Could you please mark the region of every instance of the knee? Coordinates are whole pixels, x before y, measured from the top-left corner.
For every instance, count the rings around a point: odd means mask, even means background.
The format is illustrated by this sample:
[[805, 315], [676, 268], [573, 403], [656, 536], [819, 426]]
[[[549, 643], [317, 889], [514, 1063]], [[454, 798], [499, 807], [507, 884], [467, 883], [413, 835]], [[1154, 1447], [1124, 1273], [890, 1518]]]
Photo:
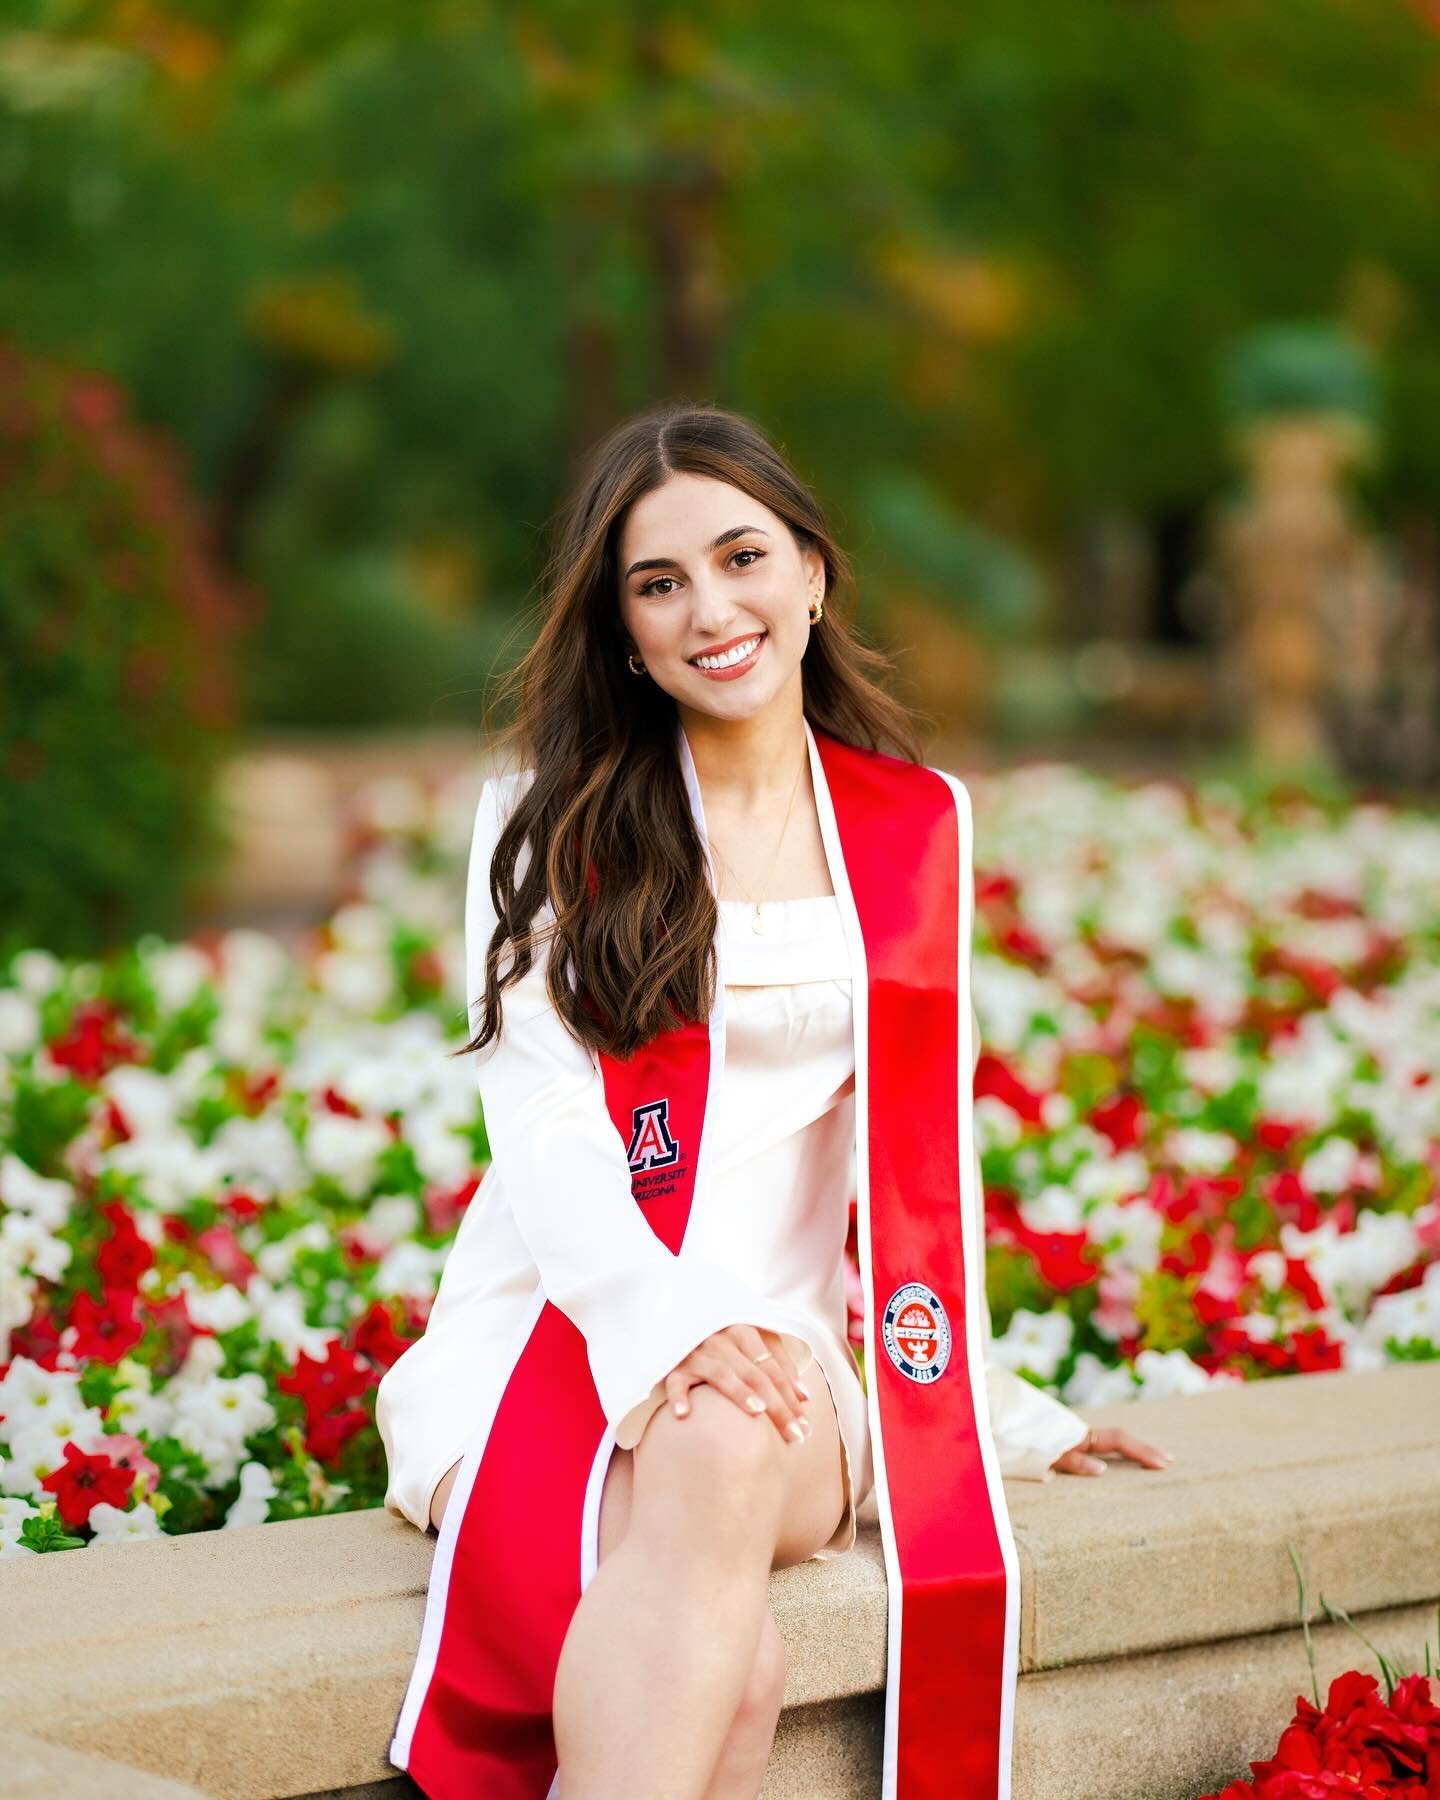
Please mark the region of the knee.
[[[701, 1507], [712, 1517], [728, 1518], [763, 1511], [767, 1502], [778, 1508], [783, 1495], [785, 1446], [769, 1419], [750, 1415], [712, 1387], [703, 1385], [690, 1389], [691, 1411], [681, 1419], [667, 1406], [653, 1415], [635, 1451], [636, 1500], [639, 1505], [642, 1488], [683, 1498], [687, 1508]], [[643, 1477], [646, 1464], [655, 1473], [648, 1485]]]

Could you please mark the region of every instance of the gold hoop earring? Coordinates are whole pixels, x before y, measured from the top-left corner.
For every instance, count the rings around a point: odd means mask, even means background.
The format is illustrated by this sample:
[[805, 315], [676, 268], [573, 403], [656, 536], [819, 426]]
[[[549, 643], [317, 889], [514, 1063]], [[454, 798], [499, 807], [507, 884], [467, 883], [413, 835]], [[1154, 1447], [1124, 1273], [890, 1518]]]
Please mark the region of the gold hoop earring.
[[823, 617], [823, 600], [814, 601], [809, 611], [809, 618], [812, 623], [817, 623]]
[[635, 655], [632, 651], [627, 657], [627, 662], [630, 669], [631, 673], [638, 676], [645, 673], [645, 666], [642, 662], [637, 665]]

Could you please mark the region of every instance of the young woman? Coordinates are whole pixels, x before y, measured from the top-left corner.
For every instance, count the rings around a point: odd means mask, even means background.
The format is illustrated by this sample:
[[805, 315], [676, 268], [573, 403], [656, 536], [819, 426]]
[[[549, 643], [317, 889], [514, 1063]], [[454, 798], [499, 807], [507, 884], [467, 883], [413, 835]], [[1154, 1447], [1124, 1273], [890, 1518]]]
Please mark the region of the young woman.
[[[814, 498], [751, 422], [719, 409], [670, 406], [626, 421], [592, 455], [562, 521], [537, 640], [516, 674], [519, 771], [487, 781], [476, 818], [467, 897], [468, 992], [482, 1019], [473, 1043], [493, 1162], [460, 1227], [424, 1337], [387, 1374], [377, 1398], [394, 1514], [440, 1531], [422, 1644], [390, 1754], [429, 1794], [748, 1800], [759, 1791], [782, 1704], [785, 1655], [766, 1597], [771, 1570], [849, 1550], [859, 1506], [880, 1474], [893, 1611], [886, 1793], [925, 1791], [924, 1760], [896, 1750], [898, 1565], [890, 1494], [872, 1436], [877, 1413], [848, 1345], [844, 1252], [857, 1149], [857, 1072], [862, 1116], [874, 1066], [856, 1050], [863, 1022], [876, 1038], [881, 924], [858, 925], [861, 863], [872, 893], [895, 885], [918, 920], [926, 845], [884, 835], [894, 809], [940, 794], [953, 838], [957, 784], [923, 767], [910, 720], [879, 684], [887, 665], [846, 623], [849, 570]], [[1123, 1432], [1098, 1430], [973, 1349], [942, 1379], [968, 1301], [904, 1283], [866, 1349], [900, 1369], [902, 1395], [950, 1395], [961, 1425], [921, 1426], [908, 1462], [976, 1437], [973, 1490], [955, 1476], [954, 1501], [989, 1511], [1002, 1475], [1103, 1474], [1107, 1452], [1160, 1468], [1165, 1454]], [[882, 1223], [868, 1211], [875, 1137], [861, 1133], [866, 1266], [925, 1204], [913, 1181]], [[936, 1188], [973, 1296], [982, 1272], [979, 1171], [965, 1111], [959, 1129], [973, 1219], [965, 1242]], [[948, 1144], [943, 1076], [937, 1106], [905, 1121], [907, 1137]], [[1006, 1791], [1007, 1738], [986, 1764], [990, 1792]], [[949, 977], [970, 1021], [965, 958]]]

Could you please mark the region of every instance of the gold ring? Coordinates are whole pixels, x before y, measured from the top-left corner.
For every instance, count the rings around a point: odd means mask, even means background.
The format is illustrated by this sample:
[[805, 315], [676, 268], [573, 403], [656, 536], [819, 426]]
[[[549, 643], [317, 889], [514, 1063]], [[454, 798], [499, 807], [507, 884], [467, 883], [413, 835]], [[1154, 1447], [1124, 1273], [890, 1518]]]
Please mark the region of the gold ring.
[[773, 1354], [767, 1350], [752, 1359], [756, 1363], [764, 1360], [773, 1358]]

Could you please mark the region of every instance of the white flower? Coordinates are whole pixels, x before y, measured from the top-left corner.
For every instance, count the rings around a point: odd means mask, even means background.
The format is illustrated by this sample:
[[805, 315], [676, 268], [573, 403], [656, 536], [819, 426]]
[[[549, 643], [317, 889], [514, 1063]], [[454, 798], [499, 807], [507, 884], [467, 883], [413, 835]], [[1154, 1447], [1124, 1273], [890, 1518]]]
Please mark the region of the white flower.
[[1351, 1184], [1362, 1155], [1352, 1140], [1340, 1137], [1332, 1137], [1327, 1139], [1306, 1158], [1300, 1170], [1301, 1181], [1313, 1193], [1340, 1194]]
[[239, 1471], [240, 1483], [240, 1495], [227, 1510], [223, 1528], [240, 1528], [263, 1523], [268, 1516], [269, 1502], [279, 1491], [270, 1470], [261, 1462], [251, 1461], [244, 1464]]
[[28, 1517], [38, 1516], [38, 1508], [23, 1498], [6, 1496], [0, 1498], [0, 1532], [18, 1531]]
[[470, 1147], [448, 1124], [431, 1112], [409, 1116], [406, 1122], [406, 1137], [421, 1172], [427, 1182], [438, 1187], [452, 1188], [466, 1180], [473, 1162]]
[[91, 1509], [89, 1523], [95, 1534], [89, 1548], [106, 1547], [154, 1538], [164, 1535], [152, 1505], [148, 1502], [139, 1502], [127, 1511], [100, 1501]]
[[1162, 1398], [1170, 1395], [1200, 1392], [1215, 1384], [1207, 1372], [1193, 1361], [1185, 1351], [1177, 1348], [1164, 1353], [1151, 1349], [1142, 1350], [1136, 1358], [1135, 1370], [1140, 1382], [1140, 1397], [1145, 1399]]
[[0, 990], [0, 1055], [19, 1057], [34, 1049], [40, 1040], [40, 1012], [33, 999], [26, 994], [14, 989]]
[[172, 1013], [180, 1010], [192, 1000], [200, 987], [211, 979], [211, 965], [207, 957], [191, 944], [166, 945], [150, 953], [145, 960], [145, 967], [162, 1011]]
[[22, 990], [34, 999], [42, 999], [59, 986], [64, 977], [64, 965], [49, 952], [39, 949], [29, 949], [16, 954], [11, 963], [12, 976]]
[[6, 1213], [0, 1223], [0, 1265], [13, 1256], [13, 1267], [27, 1267], [32, 1274], [47, 1281], [58, 1281], [71, 1259], [72, 1249], [68, 1243], [50, 1233], [38, 1219], [23, 1213]]
[[392, 1141], [388, 1128], [381, 1120], [324, 1112], [311, 1119], [305, 1141], [305, 1154], [312, 1168], [334, 1180], [351, 1196], [358, 1198], [373, 1184], [377, 1160]]
[[293, 1192], [305, 1184], [305, 1164], [293, 1134], [280, 1115], [269, 1111], [254, 1118], [235, 1116], [225, 1122], [210, 1142], [223, 1179], [245, 1187], [261, 1186], [273, 1195]]
[[1152, 1271], [1157, 1265], [1164, 1220], [1161, 1214], [1143, 1200], [1132, 1200], [1126, 1203], [1103, 1203], [1090, 1209], [1085, 1218], [1085, 1225], [1091, 1241], [1104, 1248], [1107, 1266], [1139, 1272]]
[[1413, 1343], [1428, 1343], [1440, 1350], [1440, 1261], [1427, 1267], [1424, 1279], [1418, 1286], [1380, 1297], [1375, 1300], [1361, 1330], [1360, 1339], [1367, 1346], [1381, 1351], [1391, 1338], [1403, 1347]]
[[301, 1295], [294, 1287], [274, 1287], [262, 1273], [251, 1278], [246, 1298], [252, 1304], [263, 1337], [278, 1344], [293, 1363], [300, 1351], [318, 1359], [324, 1358], [328, 1344], [339, 1334], [335, 1331], [307, 1325]]
[[1069, 1350], [1073, 1334], [1073, 1322], [1068, 1314], [1059, 1310], [1038, 1314], [1022, 1308], [1015, 1312], [1005, 1334], [992, 1339], [989, 1359], [1016, 1372], [1025, 1369], [1043, 1381], [1052, 1381], [1057, 1367]]
[[394, 972], [388, 955], [337, 950], [323, 953], [316, 961], [315, 975], [323, 993], [347, 1010], [366, 1016], [377, 1012], [389, 1001], [394, 987]]
[[1050, 1232], [1072, 1232], [1081, 1228], [1083, 1222], [1079, 1202], [1069, 1188], [1056, 1184], [1049, 1184], [1034, 1198], [1022, 1201], [1019, 1208], [1023, 1221], [1033, 1229]]
[[42, 1479], [53, 1472], [64, 1461], [64, 1441], [56, 1438], [40, 1426], [12, 1433], [5, 1458], [0, 1461], [0, 1488], [8, 1495], [42, 1495]]
[[187, 1283], [186, 1310], [195, 1324], [217, 1333], [227, 1332], [246, 1322], [254, 1312], [244, 1293], [232, 1284], [226, 1283], [215, 1289], [203, 1289]]
[[414, 1242], [402, 1242], [392, 1246], [375, 1270], [374, 1291], [382, 1297], [397, 1295], [418, 1299], [431, 1299], [435, 1293], [448, 1251], [448, 1246], [431, 1249]]
[[1227, 1133], [1206, 1131], [1192, 1127], [1172, 1130], [1167, 1137], [1165, 1147], [1167, 1155], [1182, 1169], [1207, 1173], [1220, 1173], [1232, 1168], [1238, 1154], [1238, 1146], [1234, 1138]]
[[213, 1376], [203, 1382], [187, 1384], [177, 1399], [174, 1434], [183, 1445], [197, 1452], [207, 1465], [206, 1487], [223, 1487], [236, 1475], [246, 1438], [273, 1425], [277, 1414], [265, 1395], [264, 1378], [253, 1371], [229, 1379]]
[[107, 1409], [109, 1420], [119, 1424], [124, 1431], [133, 1435], [145, 1434], [152, 1440], [168, 1434], [173, 1417], [173, 1404], [163, 1396], [155, 1394], [141, 1386], [128, 1386], [117, 1390]]
[[1081, 1352], [1077, 1358], [1074, 1372], [1064, 1388], [1063, 1398], [1071, 1407], [1107, 1404], [1114, 1401], [1135, 1399], [1138, 1392], [1137, 1384], [1128, 1366], [1110, 1367], [1091, 1352]]
[[1361, 1212], [1352, 1231], [1342, 1232], [1334, 1220], [1325, 1220], [1313, 1231], [1307, 1233], [1286, 1222], [1281, 1229], [1282, 1245], [1287, 1256], [1305, 1260], [1322, 1287], [1344, 1307], [1361, 1308], [1373, 1293], [1414, 1261], [1420, 1249], [1415, 1221], [1401, 1213]]
[[313, 1220], [284, 1237], [263, 1245], [258, 1251], [255, 1258], [258, 1268], [271, 1283], [283, 1282], [291, 1275], [297, 1255], [304, 1250], [324, 1251], [332, 1242], [333, 1234], [329, 1226], [321, 1220]]
[[163, 1136], [173, 1131], [179, 1104], [179, 1096], [169, 1076], [149, 1068], [124, 1063], [112, 1069], [101, 1080], [100, 1087], [120, 1110], [132, 1134]]
[[365, 1237], [387, 1248], [413, 1234], [422, 1225], [420, 1203], [408, 1195], [396, 1194], [378, 1197], [370, 1206], [362, 1223]]
[[9, 1358], [11, 1331], [29, 1322], [32, 1315], [36, 1285], [33, 1279], [25, 1276], [7, 1260], [0, 1258], [0, 1361]]
[[0, 1160], [0, 1205], [29, 1213], [48, 1231], [57, 1231], [70, 1216], [74, 1190], [69, 1182], [40, 1176], [13, 1153], [7, 1153]]

